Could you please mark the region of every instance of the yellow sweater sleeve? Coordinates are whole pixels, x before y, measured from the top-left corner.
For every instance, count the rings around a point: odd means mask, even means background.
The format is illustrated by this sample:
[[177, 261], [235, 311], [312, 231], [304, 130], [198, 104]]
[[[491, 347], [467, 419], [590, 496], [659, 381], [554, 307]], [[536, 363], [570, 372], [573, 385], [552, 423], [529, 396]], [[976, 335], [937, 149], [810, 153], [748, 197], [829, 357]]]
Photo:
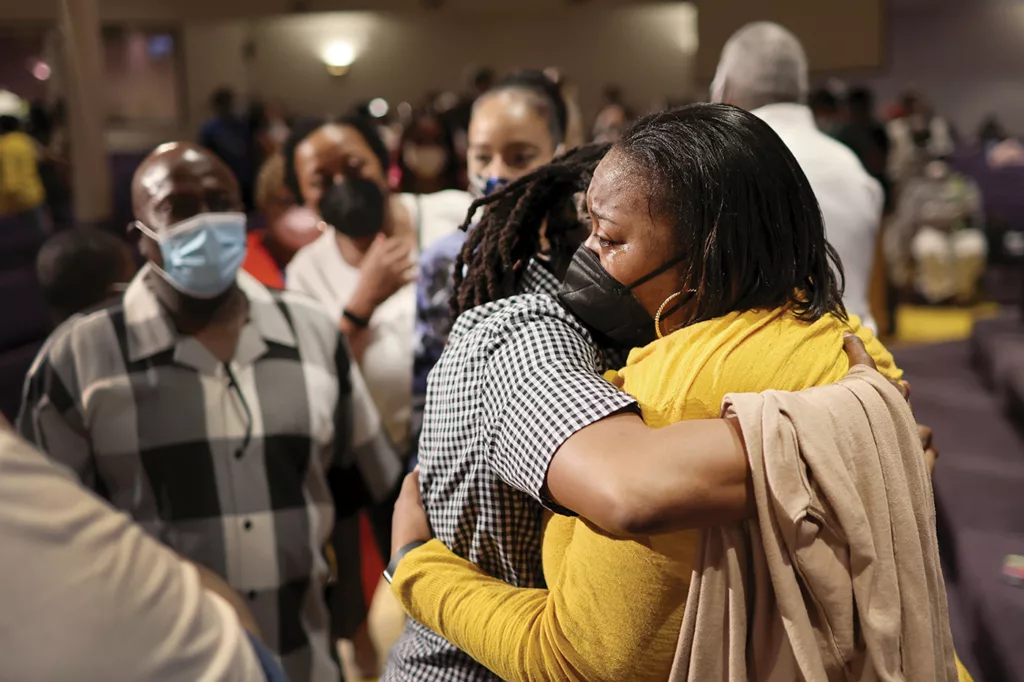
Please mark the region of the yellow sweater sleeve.
[[558, 576], [549, 576], [550, 590], [518, 589], [490, 577], [434, 540], [405, 557], [391, 588], [411, 617], [433, 630], [508, 682], [559, 681], [613, 682], [667, 679], [673, 658], [692, 566], [696, 534], [680, 533], [637, 541], [614, 540], [583, 521], [561, 517], [552, 520], [548, 534], [556, 524], [567, 524], [572, 538], [566, 549]]
[[878, 371], [891, 380], [897, 381], [903, 378], [903, 371], [896, 366], [893, 356], [869, 329], [861, 324], [860, 320], [855, 316], [851, 315], [849, 319], [850, 331], [864, 342], [865, 348], [875, 361]]
[[550, 596], [547, 590], [517, 588], [486, 574], [473, 564], [457, 556], [437, 539], [405, 555], [394, 577], [391, 589], [410, 617], [437, 633], [505, 680], [560, 680], [586, 682], [581, 672], [569, 668], [549, 670], [548, 661], [559, 660], [549, 643], [558, 640], [557, 623], [545, 616]]

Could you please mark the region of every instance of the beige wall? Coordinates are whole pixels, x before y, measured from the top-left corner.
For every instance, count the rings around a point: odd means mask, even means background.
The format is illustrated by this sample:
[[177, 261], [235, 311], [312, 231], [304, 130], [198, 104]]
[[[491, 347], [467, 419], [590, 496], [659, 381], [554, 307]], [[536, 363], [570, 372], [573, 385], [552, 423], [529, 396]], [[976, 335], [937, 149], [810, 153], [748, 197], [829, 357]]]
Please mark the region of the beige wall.
[[849, 83], [865, 82], [875, 88], [880, 102], [895, 100], [906, 87], [914, 87], [926, 94], [934, 103], [939, 113], [948, 118], [966, 138], [973, 141], [978, 127], [986, 116], [993, 114], [999, 117], [1011, 133], [1024, 136], [1024, 3], [972, 0], [972, 3], [949, 3], [935, 7], [928, 5], [916, 11], [896, 13], [892, 16], [889, 29], [889, 57], [882, 73], [867, 73], [862, 76], [842, 74]]
[[[600, 12], [563, 10], [529, 18], [478, 13], [429, 13], [399, 14], [356, 12], [294, 15], [269, 19], [188, 24], [184, 31], [189, 121], [193, 128], [206, 116], [206, 102], [213, 89], [224, 83], [269, 99], [279, 98], [293, 111], [317, 114], [341, 113], [354, 102], [380, 96], [392, 102], [419, 98], [426, 90], [459, 90], [467, 65], [488, 65], [500, 70], [557, 65], [579, 84], [583, 109], [590, 117], [598, 106], [603, 85], [620, 83], [632, 103], [642, 108], [667, 95], [684, 96], [691, 93], [696, 46], [696, 10], [687, 3], [660, 3], [622, 8], [608, 8]], [[324, 47], [337, 39], [353, 42], [359, 54], [350, 74], [341, 79], [328, 77], [319, 57]], [[251, 60], [246, 63], [243, 47], [249, 39], [256, 48]]]
[[700, 4], [700, 51], [698, 57], [697, 72], [702, 83], [711, 83], [722, 48], [729, 37], [742, 26], [752, 21], [771, 20], [786, 26], [800, 38], [806, 50], [812, 71], [830, 71], [856, 69], [872, 69], [882, 66], [884, 59], [884, 32], [886, 19], [882, 0], [727, 0], [709, 0]]

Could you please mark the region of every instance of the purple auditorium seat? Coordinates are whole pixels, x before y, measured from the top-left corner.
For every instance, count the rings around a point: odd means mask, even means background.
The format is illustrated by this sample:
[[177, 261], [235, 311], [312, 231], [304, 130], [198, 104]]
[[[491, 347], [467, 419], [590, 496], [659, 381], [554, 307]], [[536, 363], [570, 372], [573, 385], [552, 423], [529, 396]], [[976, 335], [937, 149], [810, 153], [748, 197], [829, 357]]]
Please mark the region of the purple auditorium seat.
[[29, 267], [24, 267], [16, 270], [0, 271], [0, 298], [3, 302], [3, 321], [0, 325], [0, 353], [45, 338], [50, 330], [51, 324], [34, 269]]
[[1010, 308], [1003, 308], [997, 317], [976, 322], [970, 340], [971, 360], [987, 386], [995, 390], [1001, 390], [1002, 380], [1011, 363], [1021, 359], [1013, 354], [1013, 347], [1018, 343], [1024, 346], [1024, 326], [1017, 311]]

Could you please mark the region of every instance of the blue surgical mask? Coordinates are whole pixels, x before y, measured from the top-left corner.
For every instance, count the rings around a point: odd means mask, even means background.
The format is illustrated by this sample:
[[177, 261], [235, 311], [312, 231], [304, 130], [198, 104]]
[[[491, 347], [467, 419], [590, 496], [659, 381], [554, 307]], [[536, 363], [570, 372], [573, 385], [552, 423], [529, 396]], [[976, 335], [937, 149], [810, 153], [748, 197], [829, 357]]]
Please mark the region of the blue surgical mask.
[[508, 178], [488, 177], [480, 175], [474, 175], [470, 177], [470, 194], [476, 199], [488, 196], [506, 187], [510, 182]]
[[135, 227], [155, 241], [159, 246], [163, 261], [163, 267], [152, 266], [155, 271], [173, 287], [187, 296], [199, 299], [212, 299], [225, 292], [235, 280], [246, 254], [246, 215], [238, 212], [204, 213], [170, 226], [158, 234], [139, 221], [135, 221]]

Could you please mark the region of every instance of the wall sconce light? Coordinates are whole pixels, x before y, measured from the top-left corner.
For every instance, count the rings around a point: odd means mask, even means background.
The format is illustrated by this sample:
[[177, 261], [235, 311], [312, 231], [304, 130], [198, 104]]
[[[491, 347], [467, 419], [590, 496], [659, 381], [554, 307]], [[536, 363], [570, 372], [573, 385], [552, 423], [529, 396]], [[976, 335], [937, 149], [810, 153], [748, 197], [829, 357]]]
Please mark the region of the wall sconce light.
[[351, 66], [355, 60], [355, 50], [352, 44], [344, 41], [339, 41], [330, 44], [324, 50], [322, 54], [322, 59], [327, 69], [328, 73], [332, 76], [338, 77], [346, 75], [349, 71]]

